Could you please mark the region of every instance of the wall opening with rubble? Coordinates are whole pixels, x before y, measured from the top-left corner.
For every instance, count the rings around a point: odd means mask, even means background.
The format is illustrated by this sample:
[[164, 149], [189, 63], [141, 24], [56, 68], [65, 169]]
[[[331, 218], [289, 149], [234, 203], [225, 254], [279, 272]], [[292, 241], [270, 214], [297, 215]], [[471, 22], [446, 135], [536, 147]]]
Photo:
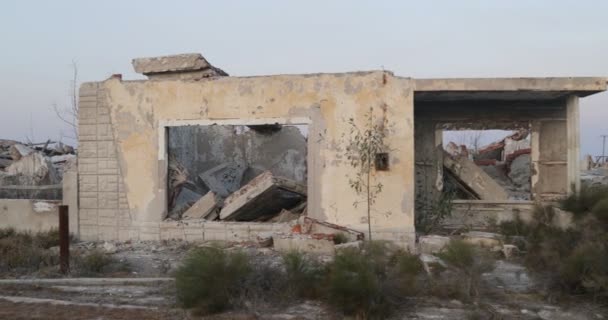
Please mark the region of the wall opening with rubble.
[[307, 145], [308, 125], [290, 125], [269, 124], [265, 125], [195, 125], [167, 127], [168, 181], [167, 192], [168, 220], [190, 220], [195, 219], [231, 221], [282, 222], [297, 219], [306, 207], [307, 171]]
[[[531, 189], [531, 144], [530, 130], [529, 126], [518, 130], [465, 130], [446, 130], [442, 131], [443, 148], [446, 156], [450, 156], [457, 167], [444, 166], [443, 175], [443, 194], [449, 194], [453, 199], [468, 200], [532, 200]], [[485, 183], [496, 183], [499, 191], [492, 194], [479, 193], [467, 178], [492, 180]], [[458, 170], [465, 160], [471, 166], [470, 170], [474, 175], [467, 177], [465, 172]], [[501, 199], [506, 195], [506, 199]]]
[[[576, 130], [578, 98], [549, 92], [503, 92], [417, 92], [414, 103], [416, 184], [416, 217], [432, 214], [446, 193], [455, 185], [460, 194], [452, 202], [452, 215], [443, 222], [451, 228], [469, 227], [531, 213], [535, 202], [551, 201], [566, 196], [577, 179], [576, 170], [578, 153], [576, 139], [568, 140], [569, 130]], [[501, 131], [505, 135], [483, 143], [459, 140], [454, 131], [469, 131], [469, 139], [476, 140], [475, 133]], [[578, 131], [572, 131], [572, 135], [577, 135]], [[495, 179], [499, 173], [502, 179]], [[461, 144], [468, 145], [465, 150]]]

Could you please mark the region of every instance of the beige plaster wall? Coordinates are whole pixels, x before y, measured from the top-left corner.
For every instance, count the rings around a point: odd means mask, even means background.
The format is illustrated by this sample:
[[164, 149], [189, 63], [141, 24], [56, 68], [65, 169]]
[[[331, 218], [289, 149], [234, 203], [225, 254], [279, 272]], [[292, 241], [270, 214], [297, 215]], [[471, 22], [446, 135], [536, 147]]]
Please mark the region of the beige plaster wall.
[[[354, 208], [352, 203], [359, 199], [348, 183], [348, 176], [352, 176], [354, 171], [345, 160], [343, 135], [348, 133], [347, 119], [351, 117], [360, 125], [365, 119], [365, 114], [371, 107], [377, 117], [387, 117], [389, 132], [387, 142], [392, 150], [390, 154], [390, 171], [376, 173], [375, 178], [384, 185], [384, 191], [379, 197], [372, 213], [372, 227], [375, 238], [396, 240], [405, 244], [414, 243], [413, 215], [414, 197], [413, 95], [411, 79], [397, 78], [386, 72], [272, 76], [243, 78], [227, 77], [205, 81], [123, 81], [112, 79], [99, 83], [84, 84], [81, 89], [81, 109], [83, 98], [96, 108], [81, 116], [81, 135], [85, 124], [84, 137], [81, 141], [81, 151], [92, 165], [80, 171], [81, 234], [95, 234], [97, 238], [143, 238], [152, 237], [161, 227], [160, 223], [166, 212], [166, 182], [165, 127], [173, 125], [223, 123], [309, 123], [309, 216], [363, 231], [368, 230], [364, 206]], [[100, 188], [111, 191], [116, 203], [106, 201], [102, 204]], [[112, 225], [104, 218], [105, 225], [93, 223], [93, 215], [101, 222], [103, 213], [117, 221]], [[112, 180], [110, 185], [102, 186], [101, 179]], [[112, 207], [114, 214], [109, 213], [102, 205]], [[96, 193], [96, 200], [83, 200]], [[90, 208], [83, 214], [83, 203]], [[106, 166], [104, 174], [100, 173], [101, 166]]]
[[0, 199], [0, 228], [6, 228], [11, 227], [19, 231], [32, 231], [30, 232], [46, 231], [53, 228], [58, 229], [58, 206], [61, 201], [31, 200], [33, 199]]

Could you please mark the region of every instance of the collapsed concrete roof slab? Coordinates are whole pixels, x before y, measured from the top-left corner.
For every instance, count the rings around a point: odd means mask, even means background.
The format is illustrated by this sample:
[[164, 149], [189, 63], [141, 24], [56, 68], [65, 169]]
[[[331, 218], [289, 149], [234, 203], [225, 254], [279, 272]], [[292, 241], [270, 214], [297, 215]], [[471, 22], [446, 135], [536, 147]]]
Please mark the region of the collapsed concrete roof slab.
[[562, 77], [560, 78], [470, 78], [436, 79], [415, 79], [415, 100], [420, 101], [451, 101], [502, 100], [506, 101], [521, 100], [553, 100], [572, 95], [583, 97], [607, 90], [608, 78], [600, 77]]
[[152, 73], [172, 72], [181, 71], [191, 71], [205, 69], [210, 67], [210, 65], [206, 59], [199, 53], [190, 53], [184, 54], [162, 56], [154, 57], [136, 58], [132, 60], [132, 62], [135, 72], [143, 74]]

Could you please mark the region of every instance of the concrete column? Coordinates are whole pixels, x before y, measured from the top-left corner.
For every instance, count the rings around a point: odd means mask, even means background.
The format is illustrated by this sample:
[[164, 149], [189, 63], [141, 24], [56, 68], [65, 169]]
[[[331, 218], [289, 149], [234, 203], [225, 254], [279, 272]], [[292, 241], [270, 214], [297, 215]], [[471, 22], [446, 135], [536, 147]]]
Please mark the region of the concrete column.
[[566, 99], [567, 125], [567, 142], [568, 150], [567, 157], [568, 165], [567, 163], [568, 177], [568, 189], [570, 193], [573, 185], [576, 192], [580, 191], [580, 129], [579, 106], [579, 100], [578, 96], [572, 95]]

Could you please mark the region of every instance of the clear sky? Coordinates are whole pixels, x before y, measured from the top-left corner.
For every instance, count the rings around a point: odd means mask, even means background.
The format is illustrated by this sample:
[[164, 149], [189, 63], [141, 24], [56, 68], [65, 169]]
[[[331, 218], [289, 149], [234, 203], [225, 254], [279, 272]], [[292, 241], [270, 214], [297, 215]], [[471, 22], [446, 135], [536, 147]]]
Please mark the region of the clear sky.
[[[52, 104], [67, 105], [72, 60], [77, 62], [81, 81], [99, 81], [114, 73], [122, 73], [125, 79], [140, 78], [132, 71], [131, 58], [199, 51], [213, 64], [236, 76], [295, 73], [336, 72], [385, 68], [401, 76], [424, 77], [608, 76], [608, 1], [340, 1], [128, 1], [53, 1], [1, 0], [0, 8], [0, 138], [46, 140], [70, 131], [53, 115]], [[582, 153], [601, 153], [601, 134], [608, 134], [608, 92], [581, 100]]]

